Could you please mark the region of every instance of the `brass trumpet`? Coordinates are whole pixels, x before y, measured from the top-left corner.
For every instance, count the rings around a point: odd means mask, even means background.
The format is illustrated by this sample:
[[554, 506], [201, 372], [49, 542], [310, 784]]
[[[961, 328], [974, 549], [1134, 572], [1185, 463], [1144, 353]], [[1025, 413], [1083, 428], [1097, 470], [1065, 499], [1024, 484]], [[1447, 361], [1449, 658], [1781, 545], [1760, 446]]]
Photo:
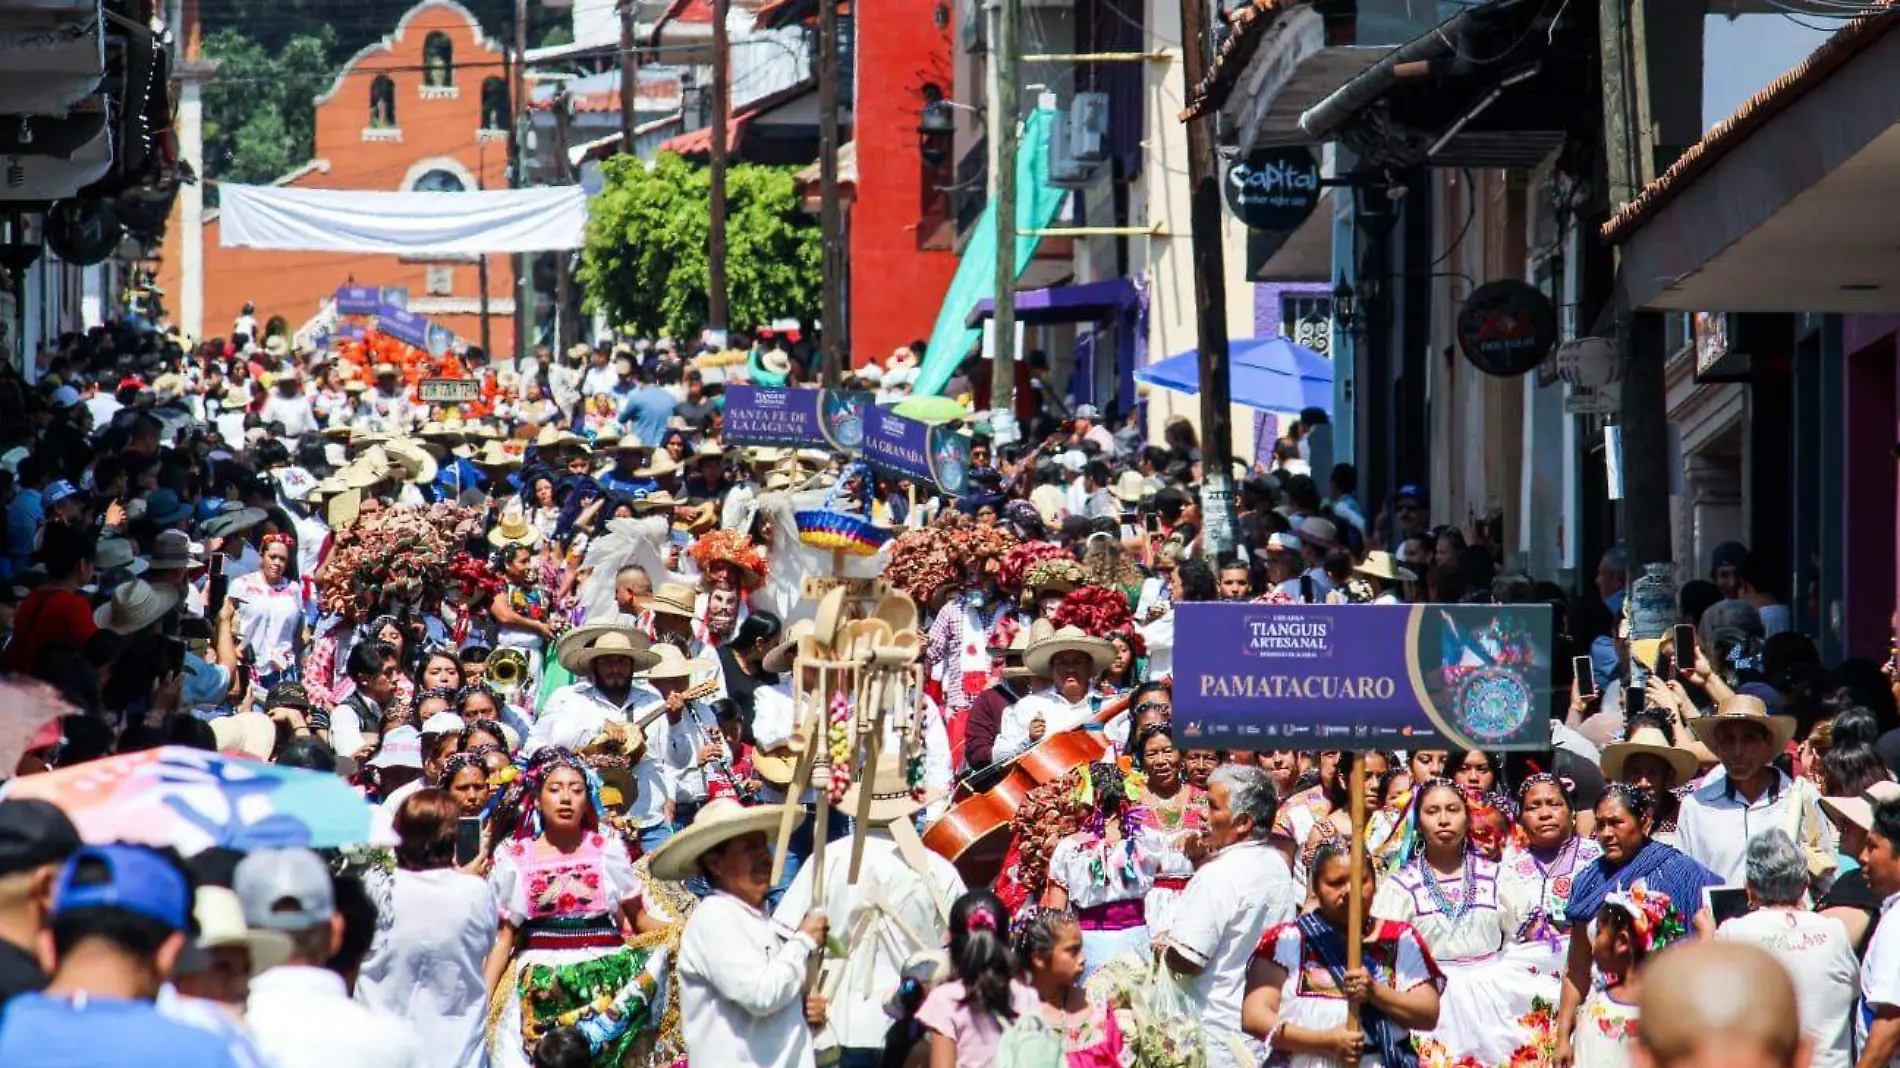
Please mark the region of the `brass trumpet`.
[[501, 647], [492, 651], [485, 661], [484, 681], [493, 689], [504, 695], [511, 695], [520, 689], [528, 678], [528, 659], [523, 651], [515, 648]]

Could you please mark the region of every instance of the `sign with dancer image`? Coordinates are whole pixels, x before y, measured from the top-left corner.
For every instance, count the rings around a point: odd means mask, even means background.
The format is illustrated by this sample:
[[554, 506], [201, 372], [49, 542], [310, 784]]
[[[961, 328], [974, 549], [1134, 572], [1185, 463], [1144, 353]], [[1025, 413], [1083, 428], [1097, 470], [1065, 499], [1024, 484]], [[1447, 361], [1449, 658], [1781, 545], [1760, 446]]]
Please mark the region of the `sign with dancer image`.
[[960, 496], [968, 490], [969, 456], [969, 438], [961, 434], [954, 423], [932, 424], [898, 415], [886, 408], [871, 406], [866, 413], [863, 452], [864, 461], [885, 472], [926, 480], [953, 496]]
[[826, 448], [855, 453], [864, 446], [865, 412], [873, 405], [870, 391], [803, 388], [773, 388], [734, 384], [725, 387], [725, 404], [722, 437], [726, 442], [743, 445]]
[[1370, 750], [1432, 748], [1531, 750], [1549, 747], [1553, 611], [1548, 605], [1429, 605], [1184, 603], [1176, 606], [1174, 721], [1189, 746], [1254, 750], [1299, 749]]

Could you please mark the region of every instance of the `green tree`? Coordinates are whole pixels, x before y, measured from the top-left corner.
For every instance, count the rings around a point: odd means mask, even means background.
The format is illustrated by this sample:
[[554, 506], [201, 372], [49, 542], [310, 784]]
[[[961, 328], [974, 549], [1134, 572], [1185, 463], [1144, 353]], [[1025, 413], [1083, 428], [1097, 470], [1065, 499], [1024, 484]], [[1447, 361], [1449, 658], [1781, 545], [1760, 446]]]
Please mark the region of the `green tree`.
[[205, 38], [204, 55], [219, 62], [218, 74], [204, 87], [205, 157], [203, 164], [207, 178], [244, 183], [268, 183], [308, 161], [314, 154], [314, 100], [330, 89], [338, 69], [331, 57], [337, 39], [332, 28], [324, 24], [314, 32], [291, 37], [275, 55], [239, 30], [224, 29]]
[[[707, 324], [709, 177], [706, 169], [664, 152], [650, 168], [633, 156], [617, 155], [604, 164], [604, 190], [592, 200], [580, 277], [589, 310], [600, 310], [618, 327], [640, 334], [692, 337]], [[793, 167], [740, 164], [728, 170], [728, 316], [733, 329], [748, 330], [785, 316], [813, 324], [820, 306], [822, 251], [817, 223], [800, 212]]]

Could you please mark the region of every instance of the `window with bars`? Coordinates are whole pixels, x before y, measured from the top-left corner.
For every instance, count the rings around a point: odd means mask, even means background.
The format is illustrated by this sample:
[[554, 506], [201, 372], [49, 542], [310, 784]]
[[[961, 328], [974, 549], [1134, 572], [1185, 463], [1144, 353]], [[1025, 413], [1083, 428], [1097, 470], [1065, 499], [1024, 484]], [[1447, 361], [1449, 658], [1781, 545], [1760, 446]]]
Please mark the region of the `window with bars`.
[[1285, 295], [1280, 300], [1280, 325], [1281, 335], [1298, 344], [1323, 354], [1329, 351], [1331, 336], [1331, 320], [1332, 312], [1330, 295], [1313, 294], [1309, 295]]

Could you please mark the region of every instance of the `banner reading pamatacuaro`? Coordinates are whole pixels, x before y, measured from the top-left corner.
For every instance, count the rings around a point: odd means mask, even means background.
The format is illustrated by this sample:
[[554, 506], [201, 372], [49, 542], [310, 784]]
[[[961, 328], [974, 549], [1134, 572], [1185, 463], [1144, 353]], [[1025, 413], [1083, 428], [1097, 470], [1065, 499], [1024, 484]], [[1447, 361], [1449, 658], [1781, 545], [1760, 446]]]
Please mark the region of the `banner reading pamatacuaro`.
[[1175, 606], [1174, 721], [1189, 747], [1257, 750], [1465, 748], [1495, 751], [1548, 748], [1551, 709], [1552, 609], [1544, 605], [1294, 605], [1190, 603]]
[[805, 388], [771, 388], [734, 384], [726, 386], [722, 438], [729, 443], [749, 445], [827, 448], [856, 453], [863, 446], [865, 411], [872, 406], [871, 392]]

